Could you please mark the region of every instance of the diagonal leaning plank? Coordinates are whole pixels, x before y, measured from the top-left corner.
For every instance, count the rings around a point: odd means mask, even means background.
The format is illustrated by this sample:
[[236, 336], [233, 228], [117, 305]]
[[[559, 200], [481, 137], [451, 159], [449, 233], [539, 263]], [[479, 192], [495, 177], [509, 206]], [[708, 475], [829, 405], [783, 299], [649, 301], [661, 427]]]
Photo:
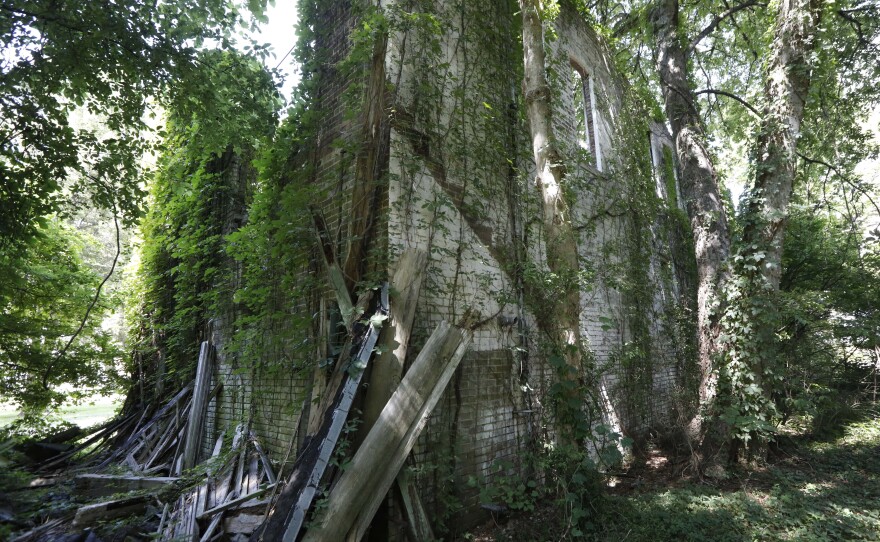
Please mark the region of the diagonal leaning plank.
[[[436, 328], [384, 409], [375, 425], [330, 494], [321, 516], [315, 519], [313, 525], [305, 535], [303, 542], [334, 542], [345, 539], [352, 529], [369, 523], [392, 484], [470, 344], [473, 333], [456, 328], [442, 321]], [[284, 542], [293, 542], [294, 538], [284, 537]]]
[[193, 394], [193, 399], [187, 425], [182, 465], [182, 470], [186, 470], [195, 466], [202, 435], [203, 421], [208, 403], [211, 376], [214, 357], [214, 347], [207, 341], [203, 341], [201, 345]]
[[348, 362], [339, 361], [341, 366], [339, 372], [344, 373], [344, 384], [336, 390], [333, 400], [329, 402], [330, 407], [321, 417], [321, 423], [317, 432], [311, 435], [295, 465], [288, 482], [277, 502], [276, 511], [263, 526], [252, 535], [251, 540], [296, 540], [311, 506], [321, 480], [330, 461], [337, 442], [342, 432], [365, 368], [375, 353], [374, 351], [382, 326], [377, 324], [387, 316], [388, 288], [386, 284], [378, 301], [372, 321], [355, 324], [352, 354]]
[[399, 384], [401, 379], [425, 269], [427, 264], [427, 254], [421, 250], [410, 248], [401, 254], [391, 281], [390, 304], [390, 318], [379, 340], [381, 354], [376, 359], [371, 370], [369, 385], [365, 395], [363, 410], [363, 422], [359, 429], [356, 442], [361, 443], [380, 416], [383, 409]]

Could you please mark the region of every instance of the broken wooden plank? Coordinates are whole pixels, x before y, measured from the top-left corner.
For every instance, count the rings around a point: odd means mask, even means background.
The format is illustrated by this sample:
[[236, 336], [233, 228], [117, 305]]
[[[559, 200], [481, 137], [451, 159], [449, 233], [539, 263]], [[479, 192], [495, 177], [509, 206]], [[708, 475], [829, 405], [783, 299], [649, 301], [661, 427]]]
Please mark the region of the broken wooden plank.
[[126, 426], [131, 424], [134, 420], [135, 415], [133, 414], [105, 425], [105, 427], [97, 431], [89, 438], [70, 451], [37, 466], [37, 470], [48, 470], [60, 464], [98, 442], [108, 439], [114, 432], [120, 431]]
[[234, 497], [233, 493], [237, 494], [238, 487], [230, 488], [236, 469], [236, 462], [238, 458], [238, 450], [241, 444], [243, 428], [242, 424], [238, 424], [233, 434], [232, 447], [229, 453], [227, 461], [217, 472], [223, 475], [214, 483], [214, 503], [221, 503], [228, 499]]
[[248, 471], [247, 480], [242, 493], [249, 493], [255, 490], [259, 484], [259, 466], [260, 460], [257, 454], [252, 453], [250, 456], [250, 461]]
[[[320, 517], [315, 519], [302, 542], [335, 541], [353, 538], [359, 540], [367, 528], [376, 510], [390, 488], [468, 347], [472, 336], [471, 332], [456, 328], [442, 321], [432, 334], [383, 411], [379, 419], [332, 490]], [[284, 542], [294, 542], [297, 533], [288, 530], [283, 538]]]
[[62, 517], [50, 520], [43, 524], [31, 530], [18, 535], [10, 540], [9, 542], [32, 542], [36, 540], [47, 540], [46, 536], [40, 536], [52, 532], [56, 527], [69, 521], [75, 515], [71, 512], [69, 513], [65, 513]]
[[416, 488], [412, 481], [408, 468], [403, 468], [398, 475], [396, 481], [398, 492], [404, 513], [406, 517], [409, 535], [412, 540], [436, 540], [430, 524], [430, 518], [426, 512]]
[[87, 505], [78, 509], [73, 521], [73, 525], [79, 527], [90, 525], [98, 521], [104, 521], [121, 517], [142, 513], [146, 508], [150, 497], [142, 495]]
[[144, 427], [137, 431], [127, 439], [125, 443], [107, 457], [98, 467], [99, 470], [105, 468], [121, 455], [127, 451], [131, 445], [135, 443], [149, 428], [166, 414], [171, 408], [175, 407], [180, 400], [192, 389], [192, 383], [185, 386], [167, 403], [156, 413]]
[[261, 533], [265, 540], [279, 540], [286, 536], [285, 532], [292, 532], [294, 539], [301, 528], [343, 429], [365, 368], [374, 355], [374, 349], [380, 333], [381, 322], [387, 314], [388, 287], [386, 283], [377, 301], [377, 305], [370, 321], [355, 323], [354, 330], [356, 348], [351, 348], [354, 353], [347, 364], [336, 367], [343, 375], [344, 386], [339, 388], [324, 415], [318, 431], [311, 433], [295, 465], [289, 482], [279, 498], [277, 512], [269, 519]]
[[135, 460], [133, 451], [126, 455], [125, 461], [124, 461], [126, 465], [133, 473], [137, 473], [143, 470], [141, 465]]
[[372, 366], [369, 385], [364, 400], [362, 422], [355, 440], [359, 444], [371, 430], [386, 404], [398, 386], [402, 378], [405, 359], [427, 260], [427, 255], [424, 251], [416, 249], [407, 249], [401, 255], [391, 282], [390, 303], [390, 325], [386, 326], [380, 338], [380, 354]]
[[170, 504], [166, 502], [163, 507], [163, 509], [160, 520], [159, 526], [157, 530], [158, 533], [162, 533], [164, 529], [166, 522], [168, 519]]
[[212, 454], [211, 459], [206, 466], [206, 472], [208, 477], [212, 477], [216, 471], [218, 467], [216, 463], [216, 459], [220, 454], [222, 450], [223, 441], [225, 436], [225, 431], [221, 431], [215, 443]]
[[156, 492], [166, 489], [180, 479], [175, 477], [152, 477], [128, 475], [82, 474], [74, 478], [75, 493], [91, 497], [99, 497], [138, 490], [145, 490]]
[[163, 435], [156, 447], [152, 450], [150, 455], [144, 463], [144, 471], [148, 470], [157, 459], [172, 445], [175, 434], [179, 432], [180, 420], [175, 419], [167, 425]]
[[353, 290], [356, 283], [360, 282], [367, 270], [367, 263], [373, 259], [368, 256], [370, 248], [376, 241], [378, 224], [382, 222], [380, 218], [383, 198], [387, 200], [387, 192], [381, 188], [380, 177], [387, 171], [390, 142], [390, 129], [388, 101], [388, 83], [386, 71], [388, 32], [378, 32], [373, 42], [372, 54], [364, 83], [359, 115], [362, 123], [359, 129], [353, 126], [355, 132], [354, 140], [358, 141], [354, 171], [354, 179], [351, 184], [348, 211], [345, 221], [348, 230], [344, 236], [347, 247], [343, 250], [344, 258], [342, 267], [349, 289]]
[[203, 341], [201, 345], [193, 394], [193, 399], [187, 423], [187, 429], [181, 467], [184, 471], [194, 467], [197, 459], [202, 433], [203, 420], [210, 392], [210, 383], [213, 360], [213, 346], [207, 341]]
[[[316, 368], [314, 388], [312, 398], [318, 397], [316, 407], [311, 409], [307, 434], [311, 436], [316, 434], [324, 422], [328, 413], [334, 411], [338, 394], [344, 383], [348, 380], [352, 358], [356, 359], [357, 354], [364, 336], [366, 327], [363, 321], [351, 327], [351, 335], [340, 352], [338, 360], [333, 368], [332, 374], [325, 386], [320, 386], [320, 374], [325, 370], [321, 368]], [[367, 291], [358, 300], [355, 313], [359, 316], [365, 313], [367, 306], [376, 305], [372, 291]], [[374, 311], [373, 318], [387, 315], [389, 296], [387, 284], [381, 292], [378, 306], [381, 310]], [[358, 341], [352, 338], [359, 337]]]
[[250, 437], [256, 450], [259, 455], [263, 465], [265, 474], [269, 483], [274, 485], [277, 481], [277, 478], [274, 473], [271, 463], [268, 457], [253, 432], [251, 432]]
[[333, 244], [322, 213], [313, 205], [310, 209], [312, 215], [314, 227], [328, 279], [333, 290], [346, 328], [350, 328], [356, 316], [353, 303], [342, 272], [338, 262]]
[[199, 515], [197, 519], [203, 520], [213, 515], [248, 503], [248, 502], [261, 496], [275, 487], [275, 484], [271, 484], [255, 491], [237, 498], [228, 501], [215, 507], [205, 511]]

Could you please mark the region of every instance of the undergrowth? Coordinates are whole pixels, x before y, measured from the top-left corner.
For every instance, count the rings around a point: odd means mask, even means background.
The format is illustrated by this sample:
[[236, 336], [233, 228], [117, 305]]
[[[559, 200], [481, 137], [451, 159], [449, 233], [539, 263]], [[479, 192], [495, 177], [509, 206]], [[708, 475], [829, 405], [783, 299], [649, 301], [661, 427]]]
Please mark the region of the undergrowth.
[[[837, 438], [805, 433], [788, 435], [774, 460], [765, 468], [732, 472], [731, 478], [717, 485], [706, 481], [684, 480], [670, 473], [658, 473], [650, 480], [647, 468], [635, 477], [622, 477], [618, 488], [609, 492], [592, 531], [581, 539], [612, 541], [711, 541], [716, 542], [775, 541], [880, 540], [880, 415], [876, 410], [862, 409], [863, 417], [843, 424]], [[558, 520], [563, 516], [549, 503], [532, 514], [513, 519], [508, 525], [494, 529], [492, 534], [470, 538], [483, 541], [544, 541], [573, 539]]]

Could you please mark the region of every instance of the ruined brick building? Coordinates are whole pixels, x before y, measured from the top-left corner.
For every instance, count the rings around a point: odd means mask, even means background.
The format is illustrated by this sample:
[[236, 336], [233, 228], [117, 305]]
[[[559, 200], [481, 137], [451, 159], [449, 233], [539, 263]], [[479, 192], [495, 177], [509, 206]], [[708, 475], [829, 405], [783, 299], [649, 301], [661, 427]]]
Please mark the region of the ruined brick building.
[[[313, 107], [321, 111], [320, 130], [310, 138], [313, 182], [320, 200], [312, 202], [322, 217], [350, 287], [391, 276], [403, 251], [415, 248], [428, 255], [406, 365], [438, 322], [477, 321], [472, 343], [410, 457], [417, 486], [431, 518], [449, 530], [463, 529], [485, 518], [478, 492], [500, 472], [518, 468], [522, 455], [553, 439], [548, 393], [554, 379], [523, 290], [553, 282], [545, 267], [540, 202], [531, 181], [531, 141], [522, 106], [522, 50], [517, 2], [448, 0], [440, 2], [385, 2], [378, 8], [347, 1], [315, 2], [315, 12], [302, 14], [313, 35], [312, 49], [322, 59]], [[670, 424], [683, 375], [685, 341], [678, 324], [691, 265], [685, 257], [672, 155], [662, 125], [630, 118], [636, 110], [627, 100], [625, 74], [618, 73], [604, 43], [568, 2], [562, 2], [548, 42], [555, 129], [569, 166], [568, 191], [582, 264], [581, 329], [593, 358], [586, 379], [599, 403], [584, 409], [593, 425], [636, 438], [650, 429]], [[326, 369], [287, 371], [276, 362], [271, 371], [241, 371], [247, 361], [224, 352], [231, 316], [217, 315], [213, 340], [220, 354], [212, 380], [225, 386], [208, 406], [202, 454], [208, 454], [219, 434], [246, 418], [273, 460], [279, 463], [307, 437], [309, 415], [327, 378]], [[307, 305], [289, 309], [314, 316], [309, 337], [286, 336], [284, 344], [295, 345], [311, 339], [313, 362], [334, 357], [342, 346], [335, 330], [342, 316], [329, 286]], [[294, 358], [280, 346], [274, 359]]]

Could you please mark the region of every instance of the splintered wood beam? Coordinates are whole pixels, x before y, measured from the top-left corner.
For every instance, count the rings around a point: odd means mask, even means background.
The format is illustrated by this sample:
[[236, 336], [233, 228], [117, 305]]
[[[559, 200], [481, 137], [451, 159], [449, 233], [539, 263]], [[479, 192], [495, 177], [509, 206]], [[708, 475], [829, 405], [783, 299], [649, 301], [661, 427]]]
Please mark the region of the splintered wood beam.
[[330, 285], [334, 292], [346, 328], [350, 329], [351, 325], [356, 317], [354, 305], [342, 271], [339, 265], [330, 235], [323, 214], [315, 207], [311, 205], [310, 209], [321, 255]]
[[182, 461], [181, 466], [182, 470], [186, 470], [195, 466], [202, 433], [202, 423], [207, 405], [210, 392], [210, 383], [214, 350], [208, 341], [203, 341], [201, 345], [192, 402], [188, 420]]
[[262, 462], [265, 474], [269, 483], [274, 485], [277, 481], [277, 478], [273, 470], [270, 460], [257, 439], [255, 434], [251, 431], [250, 437], [255, 449], [259, 455]]
[[399, 496], [409, 529], [409, 534], [412, 540], [436, 540], [430, 524], [430, 520], [419, 496], [417, 490], [411, 479], [408, 468], [403, 468], [398, 475], [396, 480]]
[[[332, 490], [320, 516], [314, 519], [302, 542], [360, 540], [370, 523], [375, 512], [394, 482], [407, 457], [470, 344], [472, 333], [441, 322], [434, 331], [392, 397], [383, 410], [379, 419]], [[291, 538], [284, 537], [286, 542], [293, 542], [295, 535]]]
[[[312, 395], [312, 406], [310, 410], [307, 431], [307, 435], [314, 435], [319, 430], [327, 415], [334, 407], [338, 392], [349, 376], [348, 371], [349, 362], [352, 356], [356, 356], [359, 348], [358, 344], [353, 344], [353, 339], [350, 335], [339, 355], [330, 378], [322, 387], [318, 385], [325, 371], [323, 368], [316, 367], [316, 373], [314, 377], [319, 382], [314, 382], [314, 387]], [[373, 302], [373, 291], [366, 291], [358, 300], [355, 313], [359, 315], [364, 313], [369, 304]], [[382, 291], [379, 306], [383, 309], [374, 315], [387, 314], [388, 300], [388, 292], [386, 287]], [[351, 330], [352, 335], [358, 334], [353, 323]]]
[[[325, 438], [318, 445], [318, 457], [305, 485], [287, 519], [282, 541], [287, 542], [295, 542], [303, 525], [325, 471], [330, 461], [337, 442], [344, 428], [346, 420], [364, 371], [373, 354], [382, 328], [367, 322], [365, 333], [356, 356], [352, 360], [352, 366], [345, 369], [348, 376], [332, 414], [330, 426]], [[387, 315], [387, 297], [388, 284], [383, 289], [379, 308], [376, 315]]]
[[390, 325], [386, 326], [379, 340], [381, 353], [373, 364], [370, 377], [370, 383], [365, 396], [363, 410], [363, 422], [359, 428], [357, 442], [362, 442], [373, 426], [401, 380], [417, 304], [428, 258], [425, 252], [418, 249], [411, 248], [404, 251], [399, 258], [391, 283], [390, 300]]
[[183, 397], [185, 397], [192, 389], [193, 384], [189, 383], [183, 388], [167, 403], [156, 413], [144, 427], [138, 430], [126, 440], [124, 444], [118, 448], [97, 467], [97, 470], [103, 469], [109, 465], [146, 433], [146, 431], [161, 419], [170, 409], [175, 407]]
[[361, 146], [357, 154], [350, 203], [350, 215], [347, 219], [348, 229], [342, 266], [349, 291], [353, 288], [360, 281], [368, 260], [368, 252], [381, 206], [379, 201], [382, 196], [378, 180], [387, 161], [386, 155], [389, 138], [386, 103], [387, 81], [385, 68], [388, 38], [387, 32], [383, 32], [375, 39], [369, 70], [369, 76], [365, 82], [362, 106], [362, 124], [358, 138]]
[[224, 503], [207, 510], [197, 516], [197, 520], [204, 520], [213, 515], [239, 506], [263, 495], [275, 487], [275, 483], [269, 485], [237, 498], [229, 500]]

